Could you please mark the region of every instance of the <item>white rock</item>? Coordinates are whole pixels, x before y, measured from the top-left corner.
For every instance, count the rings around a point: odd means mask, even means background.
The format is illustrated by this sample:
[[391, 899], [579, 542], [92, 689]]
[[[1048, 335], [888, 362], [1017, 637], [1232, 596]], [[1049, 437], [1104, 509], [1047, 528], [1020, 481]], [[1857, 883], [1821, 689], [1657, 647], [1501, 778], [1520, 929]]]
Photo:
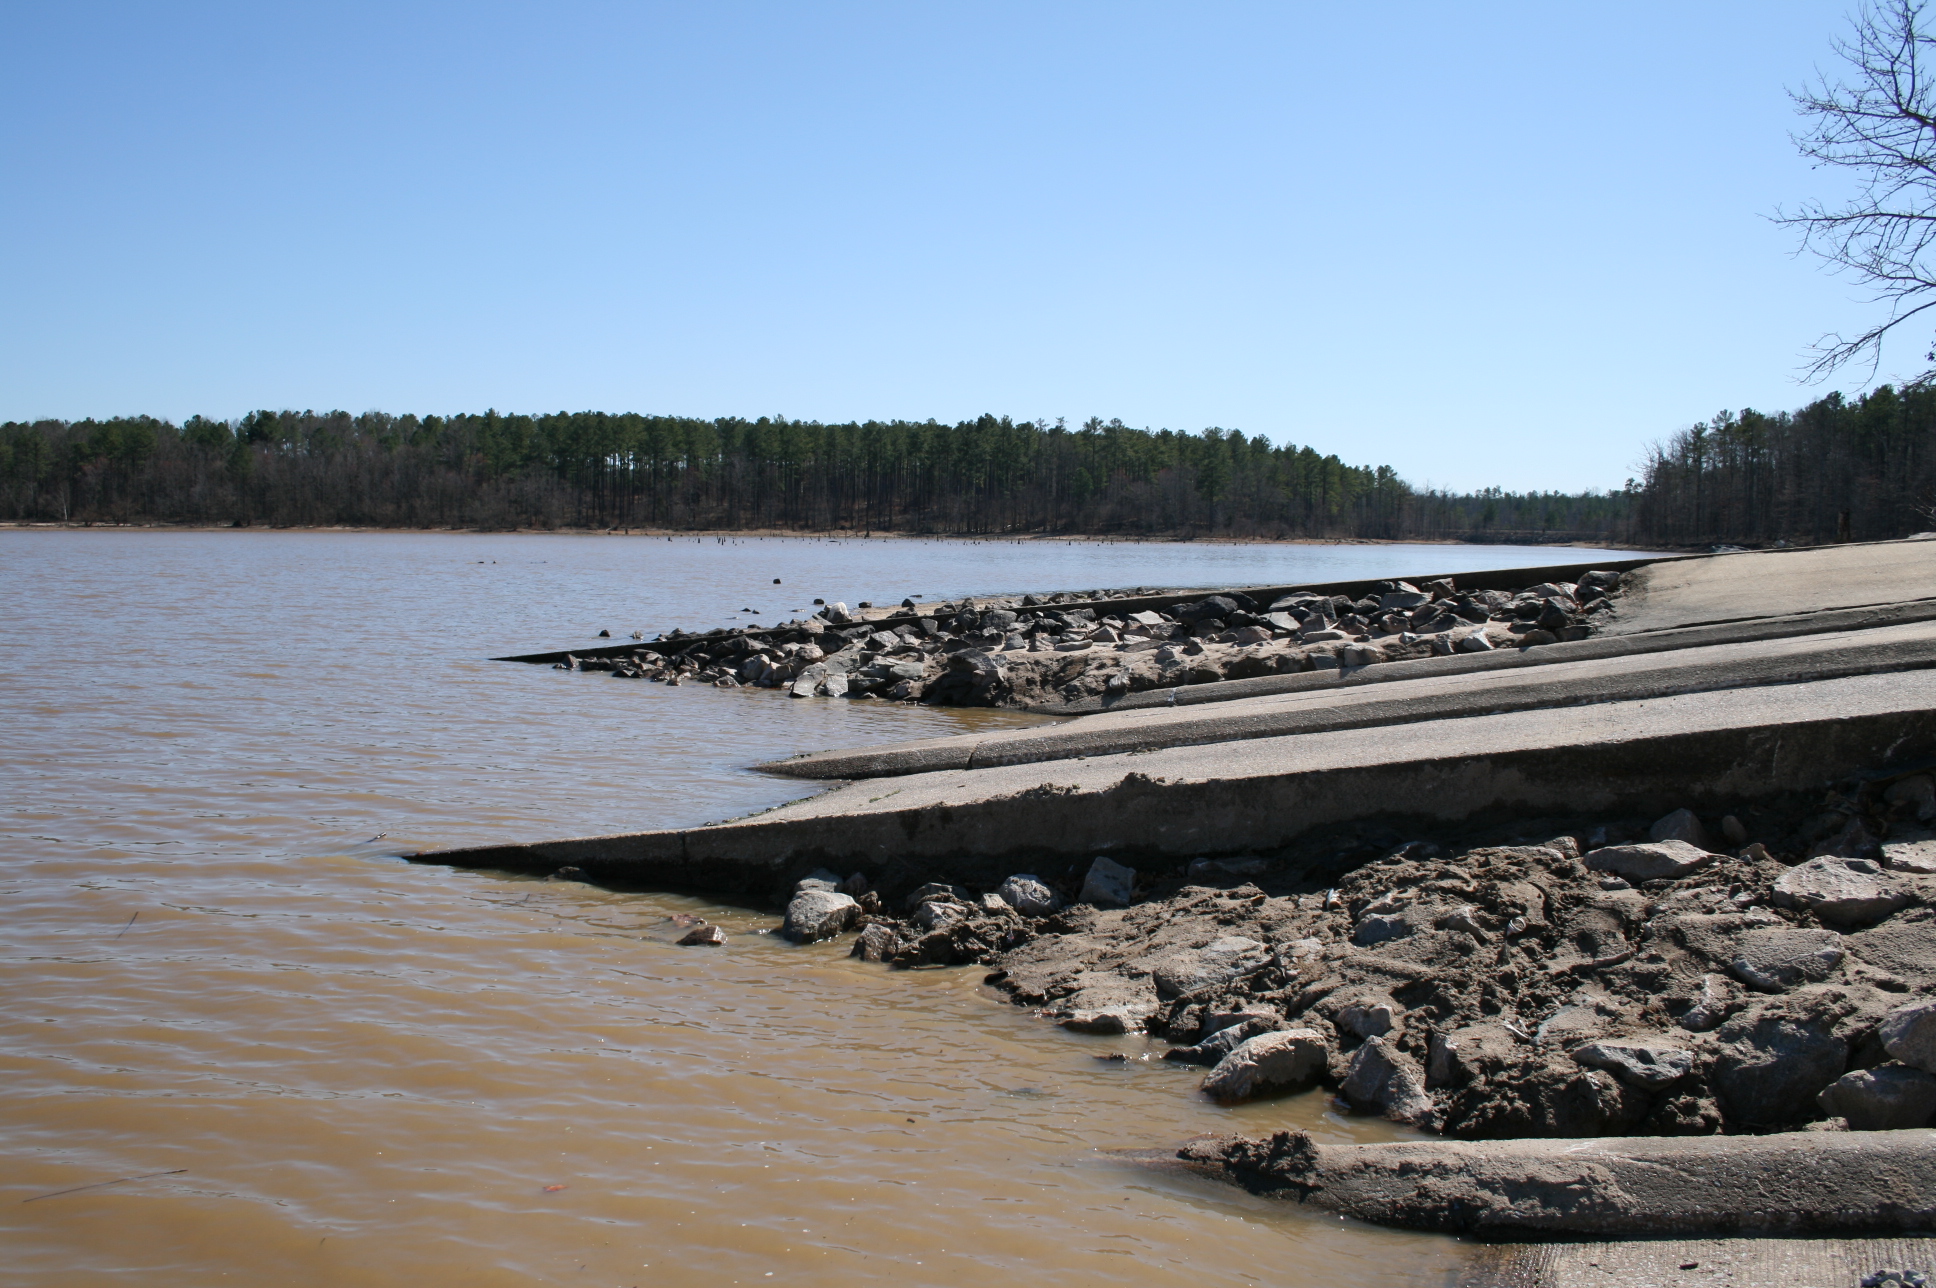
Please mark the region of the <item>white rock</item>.
[[1328, 1063], [1328, 1048], [1323, 1036], [1308, 1028], [1259, 1034], [1243, 1041], [1217, 1064], [1201, 1085], [1204, 1092], [1223, 1103], [1237, 1103], [1268, 1091], [1286, 1090], [1310, 1084], [1323, 1075]]
[[1117, 863], [1103, 856], [1097, 856], [1093, 861], [1084, 881], [1078, 901], [1101, 907], [1127, 907], [1131, 901], [1136, 870]]
[[1459, 637], [1454, 646], [1458, 652], [1473, 653], [1493, 650], [1493, 646], [1485, 631], [1481, 629]]

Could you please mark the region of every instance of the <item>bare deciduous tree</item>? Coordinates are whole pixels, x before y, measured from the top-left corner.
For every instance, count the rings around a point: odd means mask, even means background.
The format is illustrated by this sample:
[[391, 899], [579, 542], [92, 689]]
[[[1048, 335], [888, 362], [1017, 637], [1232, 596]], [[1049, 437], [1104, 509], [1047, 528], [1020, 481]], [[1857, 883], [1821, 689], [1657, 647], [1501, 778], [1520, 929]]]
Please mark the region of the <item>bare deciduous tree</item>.
[[1857, 11], [1854, 37], [1836, 42], [1835, 50], [1848, 64], [1846, 79], [1834, 81], [1823, 75], [1811, 89], [1791, 94], [1799, 114], [1809, 119], [1809, 129], [1793, 137], [1798, 148], [1818, 165], [1852, 170], [1860, 179], [1857, 196], [1834, 208], [1814, 202], [1776, 220], [1801, 231], [1803, 246], [1872, 290], [1870, 302], [1886, 307], [1884, 318], [1852, 338], [1832, 333], [1818, 342], [1807, 373], [1816, 379], [1865, 358], [1874, 376], [1885, 335], [1936, 305], [1936, 155], [1936, 37], [1921, 23], [1926, 0], [1876, 0]]

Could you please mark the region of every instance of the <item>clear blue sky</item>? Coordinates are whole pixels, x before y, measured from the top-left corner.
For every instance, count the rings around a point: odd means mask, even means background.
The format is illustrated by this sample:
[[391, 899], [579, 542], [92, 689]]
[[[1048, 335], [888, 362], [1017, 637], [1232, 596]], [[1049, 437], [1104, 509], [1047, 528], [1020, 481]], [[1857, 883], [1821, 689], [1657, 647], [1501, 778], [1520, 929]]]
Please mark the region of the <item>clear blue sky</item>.
[[[1396, 468], [1417, 484], [1572, 489], [1621, 485], [1646, 443], [1725, 407], [1794, 407], [1824, 391], [1795, 380], [1809, 344], [1866, 316], [1852, 285], [1823, 275], [1765, 215], [1841, 184], [1795, 157], [1786, 89], [1833, 65], [1828, 41], [1848, 25], [1843, 2], [1144, 5], [1128, 3], [124, 4], [16, 0], [0, 13], [0, 418], [133, 414], [236, 416], [256, 407], [410, 411], [594, 409], [816, 418], [1111, 417], [1155, 428], [1233, 427]], [[1887, 353], [1883, 376], [1916, 370], [1921, 336]]]

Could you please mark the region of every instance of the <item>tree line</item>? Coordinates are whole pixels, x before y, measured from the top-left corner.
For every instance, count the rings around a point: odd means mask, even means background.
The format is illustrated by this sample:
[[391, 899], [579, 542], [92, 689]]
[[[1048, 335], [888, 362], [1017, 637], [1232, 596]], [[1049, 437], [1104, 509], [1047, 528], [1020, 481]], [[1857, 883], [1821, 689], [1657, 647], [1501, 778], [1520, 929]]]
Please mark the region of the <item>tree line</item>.
[[1834, 392], [1793, 413], [1721, 412], [1650, 449], [1634, 518], [1635, 529], [1648, 541], [1680, 545], [1715, 543], [1762, 544], [1783, 541], [1799, 544], [1886, 539], [1936, 527], [1936, 390], [1920, 385], [1900, 390], [1886, 385], [1853, 400]]
[[828, 423], [774, 417], [706, 419], [607, 413], [412, 415], [258, 411], [233, 422], [195, 416], [178, 425], [155, 417], [0, 423], [0, 517], [13, 521], [453, 528], [864, 531], [929, 533], [1460, 539], [1506, 541], [1627, 540], [1633, 493], [1458, 493], [1413, 489], [1389, 466], [1348, 465], [1336, 455], [1216, 427], [1197, 433], [1140, 429], [1095, 417], [1077, 428], [987, 416], [954, 424], [900, 421]]

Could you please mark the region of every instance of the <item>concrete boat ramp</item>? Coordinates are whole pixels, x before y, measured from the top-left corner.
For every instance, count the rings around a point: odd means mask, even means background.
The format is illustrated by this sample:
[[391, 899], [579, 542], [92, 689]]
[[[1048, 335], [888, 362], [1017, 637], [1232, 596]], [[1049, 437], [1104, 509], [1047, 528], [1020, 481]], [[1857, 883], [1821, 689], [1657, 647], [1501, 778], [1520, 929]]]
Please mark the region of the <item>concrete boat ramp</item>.
[[1047, 726], [813, 755], [763, 768], [831, 783], [830, 790], [756, 816], [703, 827], [468, 848], [415, 855], [426, 862], [544, 872], [574, 865], [598, 880], [778, 902], [813, 868], [863, 872], [887, 895], [936, 879], [990, 888], [1011, 871], [1064, 873], [1102, 853], [1134, 866], [1280, 850], [1315, 828], [1370, 819], [1437, 824], [1493, 817], [1662, 812], [1817, 788], [1856, 771], [1936, 754], [1936, 542], [1908, 541], [1670, 559], [1632, 569], [1611, 623], [1589, 640], [1153, 691]]
[[[778, 903], [814, 868], [860, 872], [890, 900], [930, 880], [988, 889], [1018, 870], [1065, 879], [1102, 854], [1143, 869], [1177, 873], [1188, 860], [1285, 852], [1316, 829], [1377, 821], [1401, 830], [1492, 820], [1700, 811], [1792, 791], [1819, 791], [1846, 776], [1936, 759], [1936, 541], [1907, 541], [1658, 560], [1629, 570], [1616, 609], [1590, 639], [1137, 693], [1075, 709], [1056, 724], [809, 755], [762, 769], [828, 785], [828, 790], [760, 815], [710, 826], [422, 853], [417, 861], [541, 872], [574, 866], [596, 881]], [[1855, 1284], [1881, 1270], [1936, 1272], [1930, 1194], [1933, 1133], [1921, 1131], [1840, 1136], [1516, 1142], [1424, 1141], [1315, 1155], [1334, 1210], [1376, 1221], [1520, 1239], [1477, 1250], [1463, 1284], [1550, 1288], [1583, 1284]], [[1527, 1184], [1556, 1177], [1556, 1218], [1522, 1219]], [[1484, 574], [1490, 587], [1533, 584], [1566, 570]], [[1585, 1149], [1620, 1186], [1572, 1177]], [[1188, 1150], [1148, 1155], [1146, 1164], [1177, 1167]], [[1417, 1178], [1443, 1177], [1436, 1208]], [[1503, 1211], [1496, 1230], [1470, 1215]]]

